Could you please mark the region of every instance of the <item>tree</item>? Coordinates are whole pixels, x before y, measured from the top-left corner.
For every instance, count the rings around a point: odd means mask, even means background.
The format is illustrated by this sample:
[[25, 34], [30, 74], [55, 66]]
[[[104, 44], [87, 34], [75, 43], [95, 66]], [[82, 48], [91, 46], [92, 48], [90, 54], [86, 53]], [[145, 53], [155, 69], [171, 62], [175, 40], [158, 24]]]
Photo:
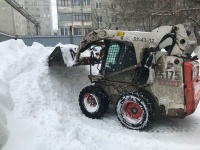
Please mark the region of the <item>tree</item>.
[[[200, 28], [200, 10], [199, 8], [200, 4], [191, 1], [185, 0], [175, 0], [177, 1], [171, 0], [120, 0], [110, 1], [102, 0], [102, 7], [105, 7], [104, 8], [101, 14], [104, 16], [104, 28], [112, 28], [113, 24], [110, 18], [114, 16], [117, 16], [117, 21], [115, 24], [119, 29], [130, 30], [137, 30], [150, 31], [155, 28], [162, 25], [172, 25], [181, 23], [181, 24], [185, 23], [189, 23], [193, 26]], [[114, 4], [115, 2], [116, 8], [111, 7], [113, 2]]]

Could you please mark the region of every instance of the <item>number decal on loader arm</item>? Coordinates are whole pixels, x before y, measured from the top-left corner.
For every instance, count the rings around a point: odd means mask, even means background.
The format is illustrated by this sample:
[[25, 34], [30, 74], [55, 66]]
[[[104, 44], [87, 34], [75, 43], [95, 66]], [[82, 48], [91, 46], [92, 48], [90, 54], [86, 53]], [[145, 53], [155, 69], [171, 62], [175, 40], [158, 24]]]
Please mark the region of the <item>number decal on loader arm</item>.
[[134, 41], [138, 41], [145, 42], [154, 43], [154, 39], [148, 38], [144, 38], [134, 37], [133, 39]]

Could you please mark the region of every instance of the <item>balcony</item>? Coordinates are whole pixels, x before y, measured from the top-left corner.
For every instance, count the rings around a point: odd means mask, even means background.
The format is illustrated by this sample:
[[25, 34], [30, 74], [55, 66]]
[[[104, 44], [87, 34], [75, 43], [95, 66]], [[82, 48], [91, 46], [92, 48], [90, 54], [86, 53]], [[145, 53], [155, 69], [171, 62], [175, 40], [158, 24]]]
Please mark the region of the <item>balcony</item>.
[[[71, 12], [76, 13], [82, 12], [81, 11], [81, 6], [72, 6], [74, 7], [70, 6], [71, 7], [63, 6], [59, 6], [57, 11], [59, 12], [57, 13], [73, 13]], [[83, 13], [91, 13], [91, 7], [89, 6], [83, 6]]]
[[[59, 27], [67, 27], [72, 26], [72, 22], [70, 21], [59, 21], [58, 24]], [[73, 27], [81, 27], [82, 26], [82, 22], [80, 21], [73, 21]], [[88, 22], [84, 21], [84, 27], [91, 27], [92, 26], [92, 22], [90, 21], [86, 21]]]

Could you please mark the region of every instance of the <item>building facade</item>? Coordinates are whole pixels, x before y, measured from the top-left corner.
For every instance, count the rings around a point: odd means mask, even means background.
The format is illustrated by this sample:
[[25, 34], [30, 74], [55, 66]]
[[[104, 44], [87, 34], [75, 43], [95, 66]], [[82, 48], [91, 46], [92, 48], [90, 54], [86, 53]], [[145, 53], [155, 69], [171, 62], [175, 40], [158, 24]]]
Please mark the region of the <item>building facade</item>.
[[84, 35], [91, 31], [92, 27], [91, 10], [91, 4], [90, 0], [57, 0], [57, 5], [58, 21], [58, 25], [59, 35], [70, 35], [70, 32], [72, 32], [72, 35]]
[[112, 0], [92, 0], [91, 8], [92, 10], [92, 25], [94, 29], [115, 29], [119, 27], [120, 25], [119, 20], [116, 13], [115, 14], [117, 7], [116, 3]]
[[[2, 32], [13, 35], [26, 35], [27, 33], [27, 29], [26, 18], [23, 16], [8, 4], [6, 1], [2, 0], [0, 2], [0, 32]], [[17, 0], [18, 3], [22, 6], [24, 6], [24, 0]]]
[[[52, 6], [51, 0], [25, 0], [25, 8], [40, 24], [40, 25], [39, 35], [53, 35], [53, 30], [52, 15], [52, 11], [51, 4]], [[36, 35], [36, 29], [35, 25], [31, 23], [31, 22], [27, 20], [27, 34], [30, 35]]]

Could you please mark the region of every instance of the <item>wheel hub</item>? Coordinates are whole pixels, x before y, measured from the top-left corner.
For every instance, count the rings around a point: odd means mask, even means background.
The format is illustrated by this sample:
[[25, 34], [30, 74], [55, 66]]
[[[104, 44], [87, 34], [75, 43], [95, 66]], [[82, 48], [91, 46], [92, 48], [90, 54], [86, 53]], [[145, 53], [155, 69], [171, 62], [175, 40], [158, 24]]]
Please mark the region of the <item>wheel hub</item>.
[[82, 101], [84, 106], [87, 111], [91, 113], [95, 112], [99, 109], [99, 105], [98, 100], [96, 96], [90, 93], [86, 93], [83, 98]]
[[125, 111], [127, 114], [129, 116], [133, 119], [138, 119], [142, 117], [143, 113], [143, 112], [140, 106], [136, 103], [132, 102], [129, 102], [126, 104]]
[[138, 112], [137, 108], [133, 107], [131, 110], [131, 111], [133, 114], [137, 114]]
[[87, 99], [87, 101], [90, 105], [91, 106], [95, 107], [97, 104], [97, 103], [95, 99], [92, 95], [89, 95]]

